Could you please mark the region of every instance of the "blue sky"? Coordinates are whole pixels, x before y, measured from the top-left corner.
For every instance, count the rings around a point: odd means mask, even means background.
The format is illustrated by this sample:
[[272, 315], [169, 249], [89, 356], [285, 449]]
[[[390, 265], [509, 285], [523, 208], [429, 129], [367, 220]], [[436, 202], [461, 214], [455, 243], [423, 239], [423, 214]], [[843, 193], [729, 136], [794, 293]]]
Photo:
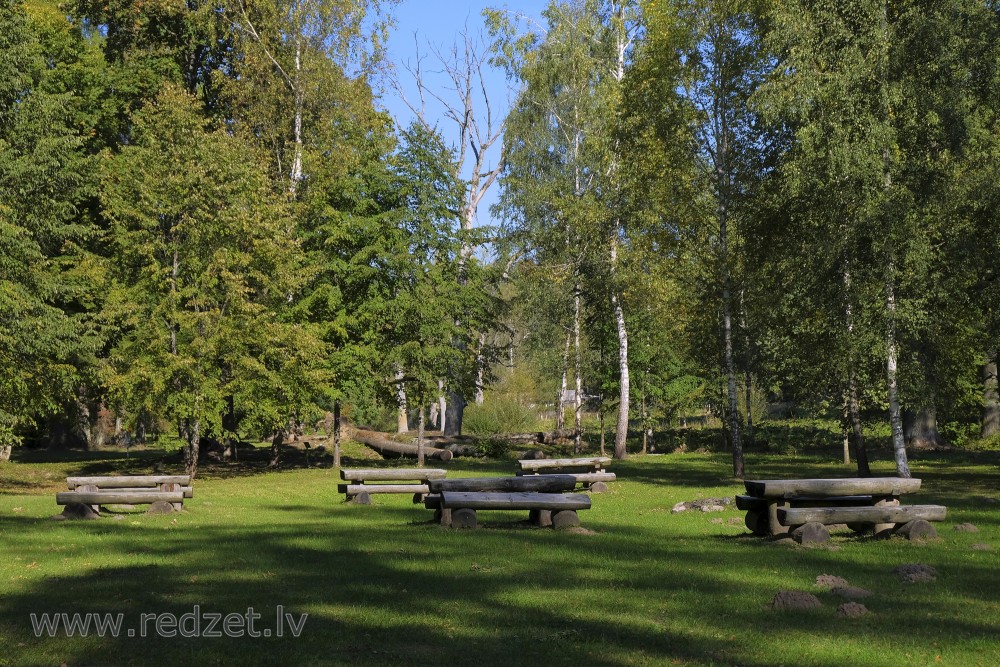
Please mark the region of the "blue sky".
[[[451, 46], [461, 39], [461, 33], [465, 28], [472, 37], [485, 28], [482, 13], [483, 8], [502, 8], [539, 20], [548, 0], [404, 0], [395, 8], [396, 26], [391, 34], [388, 45], [389, 58], [396, 64], [408, 98], [412, 101], [417, 100], [412, 78], [400, 65], [415, 62], [416, 56], [415, 32], [424, 59], [423, 66], [428, 84], [435, 87], [444, 98], [448, 99], [444, 78], [434, 75], [433, 70], [440, 69], [428, 45], [446, 54]], [[503, 72], [491, 71], [488, 75], [486, 85], [494, 111], [505, 110], [509, 99], [513, 94]], [[401, 126], [406, 126], [412, 119], [412, 114], [391, 88], [386, 86], [382, 100], [383, 105], [397, 120]], [[439, 128], [446, 140], [454, 144], [456, 133], [439, 106], [428, 100], [427, 115], [431, 120], [440, 120]], [[479, 224], [490, 224], [489, 207], [496, 201], [496, 184], [480, 204], [478, 215]], [[495, 165], [497, 157], [493, 150], [489, 166]]]

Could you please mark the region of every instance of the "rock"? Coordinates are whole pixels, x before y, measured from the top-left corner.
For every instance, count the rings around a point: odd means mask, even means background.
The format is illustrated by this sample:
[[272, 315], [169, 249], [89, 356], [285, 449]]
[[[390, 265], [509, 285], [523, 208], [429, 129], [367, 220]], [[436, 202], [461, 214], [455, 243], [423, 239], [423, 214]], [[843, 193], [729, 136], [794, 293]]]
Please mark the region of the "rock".
[[846, 587], [850, 586], [849, 582], [841, 577], [834, 575], [822, 574], [817, 576], [815, 582], [816, 586], [826, 589], [831, 589], [837, 587]]
[[684, 502], [679, 502], [673, 506], [671, 512], [675, 514], [681, 512], [685, 511], [689, 508], [688, 503]]
[[961, 532], [969, 532], [973, 533], [978, 532], [978, 527], [973, 524], [969, 523], [962, 523], [954, 525], [954, 530]]
[[859, 599], [871, 596], [872, 592], [869, 590], [858, 587], [848, 586], [839, 586], [831, 589], [831, 593], [847, 599]]
[[970, 546], [971, 550], [984, 551], [990, 551], [993, 549], [992, 545], [985, 543], [977, 543]]
[[921, 519], [916, 519], [905, 524], [900, 528], [896, 532], [910, 540], [917, 541], [932, 539], [937, 537], [937, 531], [928, 521]]
[[171, 503], [159, 500], [152, 503], [146, 513], [155, 515], [170, 514], [176, 511]]
[[781, 590], [775, 595], [770, 604], [771, 607], [776, 610], [800, 610], [820, 608], [822, 604], [816, 596], [810, 593], [801, 591]]
[[718, 512], [725, 511], [725, 507], [721, 505], [713, 504], [709, 505], [702, 505], [699, 509], [703, 512]]
[[100, 518], [100, 514], [94, 510], [88, 505], [73, 502], [66, 505], [62, 513], [53, 517], [55, 520], [94, 520]]
[[900, 576], [901, 580], [906, 583], [921, 583], [934, 581], [937, 577], [937, 572], [933, 567], [923, 564], [904, 564], [893, 569], [892, 572]]
[[837, 616], [841, 617], [852, 618], [863, 616], [869, 613], [868, 609], [863, 604], [854, 602], [846, 602], [837, 607]]
[[830, 535], [825, 525], [817, 522], [811, 522], [798, 527], [791, 534], [794, 540], [800, 544], [804, 545], [825, 543], [829, 541]]
[[588, 491], [592, 494], [608, 493], [609, 489], [608, 485], [604, 482], [599, 481], [591, 484]]

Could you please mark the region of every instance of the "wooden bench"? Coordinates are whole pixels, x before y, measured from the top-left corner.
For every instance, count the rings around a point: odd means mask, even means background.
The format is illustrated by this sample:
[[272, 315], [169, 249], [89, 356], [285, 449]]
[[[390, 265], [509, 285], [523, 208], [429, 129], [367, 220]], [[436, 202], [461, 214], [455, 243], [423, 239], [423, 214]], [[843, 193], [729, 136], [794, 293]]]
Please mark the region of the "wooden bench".
[[518, 464], [520, 468], [516, 475], [521, 476], [543, 475], [548, 474], [571, 475], [586, 489], [593, 493], [603, 493], [608, 491], [607, 483], [616, 480], [616, 475], [605, 470], [606, 465], [612, 461], [607, 457], [591, 457], [585, 458], [519, 460]]
[[403, 494], [414, 494], [414, 502], [419, 502], [430, 492], [426, 482], [430, 480], [443, 479], [447, 474], [446, 470], [421, 468], [407, 469], [378, 468], [380, 469], [344, 469], [340, 471], [341, 478], [349, 483], [338, 485], [338, 493], [345, 493], [345, 501], [366, 505], [371, 504], [370, 494], [374, 493]]
[[749, 480], [744, 483], [748, 494], [736, 496], [737, 507], [746, 511], [745, 525], [755, 534], [777, 536], [792, 535], [801, 541], [819, 542], [829, 538], [827, 526], [844, 524], [858, 532], [873, 531], [878, 537], [896, 532], [913, 539], [933, 536], [937, 534], [928, 522], [945, 520], [947, 509], [938, 505], [900, 505], [900, 495], [920, 490], [920, 479], [884, 477], [878, 478], [779, 480]]
[[[426, 508], [435, 509], [435, 517], [442, 525], [456, 527], [476, 527], [476, 509], [529, 509], [529, 520], [539, 526], [553, 526], [553, 509], [544, 505], [553, 502], [561, 506], [568, 501], [553, 498], [576, 487], [577, 481], [573, 475], [535, 475], [522, 477], [484, 477], [429, 480], [430, 495], [424, 500]], [[574, 513], [560, 516], [559, 526], [579, 525], [578, 517], [574, 519], [575, 509], [566, 508], [555, 510]], [[471, 497], [479, 498], [479, 503], [486, 502], [493, 503], [492, 507], [476, 506], [457, 506], [454, 504], [468, 502]], [[577, 498], [573, 502], [590, 506], [589, 498], [581, 494], [566, 494]], [[446, 506], [443, 497], [446, 493], [451, 499]], [[453, 510], [459, 511], [459, 517], [455, 519]], [[520, 503], [525, 506], [512, 506], [511, 502]]]
[[57, 505], [83, 504], [99, 515], [101, 506], [150, 504], [149, 511], [158, 513], [183, 510], [183, 499], [193, 497], [190, 475], [124, 475], [118, 476], [71, 477], [66, 480], [70, 491], [56, 493], [56, 501]]
[[430, 496], [425, 501], [426, 507], [438, 510], [441, 524], [455, 528], [475, 528], [477, 524], [477, 510], [529, 510], [529, 519], [536, 525], [542, 527], [564, 528], [580, 525], [577, 510], [591, 509], [591, 502], [588, 495], [577, 493], [514, 492], [479, 492], [443, 491], [439, 494]]

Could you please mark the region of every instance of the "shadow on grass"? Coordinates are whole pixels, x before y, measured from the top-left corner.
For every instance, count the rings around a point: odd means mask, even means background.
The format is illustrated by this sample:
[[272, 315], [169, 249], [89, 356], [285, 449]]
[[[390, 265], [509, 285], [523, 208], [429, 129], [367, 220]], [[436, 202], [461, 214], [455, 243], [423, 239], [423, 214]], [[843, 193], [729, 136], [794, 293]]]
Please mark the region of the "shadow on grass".
[[[165, 521], [150, 521], [130, 531], [101, 522], [51, 523], [23, 517], [4, 522], [5, 535], [16, 542], [41, 538], [61, 544], [95, 538], [101, 547], [75, 559], [75, 573], [42, 579], [0, 600], [0, 639], [27, 659], [20, 664], [175, 664], [188, 659], [200, 664], [567, 664], [610, 665], [680, 662], [761, 666], [781, 661], [833, 666], [845, 663], [845, 654], [810, 653], [802, 661], [795, 656], [820, 636], [827, 646], [888, 648], [901, 635], [925, 643], [992, 637], [999, 625], [967, 618], [962, 605], [975, 598], [995, 603], [993, 566], [965, 563], [960, 573], [941, 566], [943, 585], [902, 588], [890, 573], [892, 566], [915, 556], [906, 544], [877, 545], [853, 560], [833, 550], [789, 548], [751, 537], [679, 534], [617, 523], [609, 516], [584, 524], [599, 529], [595, 536], [526, 529], [500, 519], [477, 531], [452, 531], [425, 523], [423, 510], [404, 506], [328, 508], [301, 504], [287, 524], [271, 519], [256, 529], [250, 524], [169, 528]], [[263, 616], [258, 628], [274, 628], [276, 607], [310, 615], [300, 637], [198, 639], [154, 636], [152, 625], [143, 637], [33, 637], [29, 614], [45, 612], [122, 612], [126, 628], [137, 625], [140, 613], [188, 614], [197, 603], [202, 611], [243, 614], [250, 606]], [[830, 597], [822, 610], [782, 614], [765, 609], [780, 582], [808, 589], [816, 574], [847, 571], [853, 584], [882, 587], [868, 604], [876, 614], [859, 623], [834, 618]], [[891, 651], [864, 664], [908, 663]]]

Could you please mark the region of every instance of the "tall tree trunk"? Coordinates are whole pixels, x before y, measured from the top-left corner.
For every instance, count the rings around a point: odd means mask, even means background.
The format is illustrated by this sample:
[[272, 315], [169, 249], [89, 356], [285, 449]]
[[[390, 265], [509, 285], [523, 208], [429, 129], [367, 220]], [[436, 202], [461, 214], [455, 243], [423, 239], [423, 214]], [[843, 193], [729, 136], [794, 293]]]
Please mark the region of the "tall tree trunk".
[[741, 290], [740, 302], [741, 306], [741, 321], [745, 336], [745, 351], [744, 355], [745, 373], [745, 402], [746, 424], [745, 437], [746, 435], [745, 447], [753, 450], [755, 443], [755, 436], [752, 412], [752, 374], [751, 370], [752, 358], [752, 349], [750, 331], [748, 324], [747, 312], [744, 292]]
[[981, 367], [981, 375], [983, 386], [983, 406], [981, 416], [981, 438], [988, 438], [1000, 434], [1000, 392], [998, 392], [998, 380], [997, 353], [994, 351], [987, 355], [986, 363]]
[[438, 384], [438, 391], [439, 389], [438, 402], [439, 430], [445, 435], [446, 419], [447, 412], [446, 393], [444, 387], [444, 381], [439, 379]]
[[425, 441], [424, 437], [425, 427], [425, 408], [422, 402], [419, 408], [417, 444], [417, 463], [418, 467], [423, 467], [425, 464]]
[[850, 465], [850, 421], [849, 398], [845, 393], [842, 414], [842, 435], [843, 461], [844, 465]]
[[605, 418], [603, 406], [603, 398], [602, 400], [602, 405], [598, 412], [599, 416], [600, 440], [600, 455], [605, 457], [606, 453], [605, 426]]
[[272, 468], [280, 465], [282, 448], [286, 436], [286, 432], [283, 428], [278, 430], [272, 435], [271, 448], [271, 460], [269, 464]]
[[333, 466], [338, 469], [341, 464], [341, 407], [340, 400], [336, 399], [334, 403], [333, 426], [333, 442], [334, 446], [333, 459]]
[[645, 392], [643, 392], [640, 399], [640, 408], [642, 427], [642, 446], [641, 453], [644, 455], [648, 453], [648, 440], [651, 429], [647, 428], [648, 415]]
[[[619, 367], [620, 381], [619, 385], [620, 395], [614, 454], [615, 459], [627, 459], [627, 440], [629, 421], [630, 382], [628, 362], [628, 339], [625, 320], [620, 301], [616, 293], [612, 293], [612, 302], [616, 321], [619, 344]], [[617, 254], [613, 251], [613, 257]]]
[[940, 434], [937, 428], [936, 417], [936, 409], [933, 404], [916, 410], [903, 410], [903, 419], [904, 439], [910, 448], [924, 448], [940, 446], [945, 444], [944, 438]]
[[302, 67], [301, 58], [302, 47], [301, 37], [297, 35], [295, 40], [294, 81], [293, 87], [294, 109], [293, 130], [294, 134], [293, 161], [291, 169], [289, 191], [293, 198], [296, 196], [298, 184], [302, 180], [303, 170], [303, 145], [302, 132], [303, 110], [303, 96], [301, 76]]
[[907, 457], [898, 389], [897, 366], [898, 353], [896, 335], [896, 306], [894, 289], [891, 278], [887, 278], [885, 288], [888, 319], [886, 331], [886, 342], [887, 354], [886, 367], [889, 408], [889, 412], [897, 474], [901, 478], [911, 478]]
[[561, 384], [558, 393], [556, 404], [556, 431], [565, 429], [565, 418], [563, 408], [563, 403], [567, 389], [567, 379], [571, 338], [571, 333], [567, 332], [562, 363]]
[[454, 391], [449, 391], [447, 395], [447, 403], [445, 413], [445, 425], [444, 434], [448, 436], [460, 436], [462, 432], [462, 424], [464, 416], [464, 408], [466, 404], [464, 397]]
[[[742, 480], [745, 476], [743, 452], [738, 411], [738, 398], [734, 358], [732, 328], [732, 313], [731, 292], [728, 268], [724, 268], [727, 260], [723, 259], [723, 328], [728, 401], [728, 417], [732, 448], [733, 460], [733, 475]], [[721, 228], [724, 240], [726, 231], [724, 217]], [[726, 256], [726, 242], [722, 240], [723, 256]]]
[[578, 282], [574, 287], [574, 321], [573, 326], [575, 353], [575, 386], [574, 409], [574, 435], [575, 451], [578, 453], [582, 451], [582, 386], [581, 363], [582, 359], [580, 341], [581, 313], [581, 296]]
[[848, 393], [848, 407], [854, 442], [855, 456], [859, 477], [866, 478], [871, 476], [862, 426], [856, 367], [856, 358], [854, 336], [853, 303], [853, 296], [851, 271], [849, 264], [844, 268], [843, 279], [845, 291], [845, 320], [847, 333]]
[[407, 396], [406, 395], [403, 369], [397, 366], [395, 373], [395, 377], [397, 394], [397, 432], [402, 433], [408, 432]]
[[200, 450], [200, 420], [196, 419], [192, 421], [187, 420], [187, 445], [184, 458], [186, 472], [193, 480], [197, 474]]
[[475, 357], [476, 375], [475, 400], [475, 405], [482, 405], [484, 401], [484, 386], [485, 364], [483, 352], [486, 338], [484, 333], [480, 333], [478, 341], [478, 349]]

